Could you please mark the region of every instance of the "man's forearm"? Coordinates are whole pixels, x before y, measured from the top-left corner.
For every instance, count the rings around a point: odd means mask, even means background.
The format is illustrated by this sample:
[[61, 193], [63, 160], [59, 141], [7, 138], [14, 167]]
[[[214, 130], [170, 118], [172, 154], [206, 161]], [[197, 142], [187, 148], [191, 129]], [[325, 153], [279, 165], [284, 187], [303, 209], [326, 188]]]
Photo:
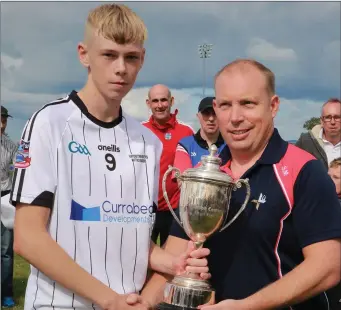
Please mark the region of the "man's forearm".
[[16, 249], [19, 255], [23, 256], [26, 260], [50, 278], [54, 280], [66, 288], [79, 295], [104, 308], [109, 300], [112, 302], [119, 295], [104, 284], [95, 278], [73, 261], [71, 257], [49, 236], [47, 232], [32, 232], [17, 238], [20, 239], [16, 245]]
[[331, 275], [327, 273], [313, 261], [305, 261], [279, 280], [266, 287], [254, 294], [244, 300], [247, 305], [249, 305], [249, 309], [256, 310], [260, 310], [275, 309], [295, 304], [303, 301], [327, 289], [330, 282], [329, 278]]
[[154, 307], [155, 306], [163, 301], [163, 293], [166, 281], [171, 279], [173, 277], [154, 272], [151, 277], [143, 289], [140, 295]]
[[151, 269], [158, 272], [167, 274], [171, 275], [175, 275], [175, 272], [173, 262], [175, 258], [175, 256], [174, 256], [158, 246], [154, 243], [152, 241], [151, 245], [150, 254], [149, 265], [150, 269]]

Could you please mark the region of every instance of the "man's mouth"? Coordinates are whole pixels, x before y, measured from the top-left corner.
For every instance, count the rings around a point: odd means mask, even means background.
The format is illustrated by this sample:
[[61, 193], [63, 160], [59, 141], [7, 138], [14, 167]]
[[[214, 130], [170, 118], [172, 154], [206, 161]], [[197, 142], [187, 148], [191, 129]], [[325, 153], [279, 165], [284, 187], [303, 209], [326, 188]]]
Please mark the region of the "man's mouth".
[[246, 133], [250, 130], [234, 130], [230, 132], [233, 134], [236, 135], [241, 135]]

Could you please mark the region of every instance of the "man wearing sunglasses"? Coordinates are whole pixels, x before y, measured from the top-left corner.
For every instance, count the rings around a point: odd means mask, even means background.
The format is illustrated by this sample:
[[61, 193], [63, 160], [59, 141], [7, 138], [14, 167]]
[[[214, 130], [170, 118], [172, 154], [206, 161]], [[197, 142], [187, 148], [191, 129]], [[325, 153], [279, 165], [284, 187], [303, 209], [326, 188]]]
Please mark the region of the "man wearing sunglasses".
[[341, 101], [337, 98], [332, 98], [325, 102], [322, 108], [321, 119], [321, 124], [314, 127], [307, 133], [302, 133], [296, 145], [310, 153], [317, 158], [321, 160], [327, 169], [329, 165], [335, 158], [340, 157], [341, 151]]

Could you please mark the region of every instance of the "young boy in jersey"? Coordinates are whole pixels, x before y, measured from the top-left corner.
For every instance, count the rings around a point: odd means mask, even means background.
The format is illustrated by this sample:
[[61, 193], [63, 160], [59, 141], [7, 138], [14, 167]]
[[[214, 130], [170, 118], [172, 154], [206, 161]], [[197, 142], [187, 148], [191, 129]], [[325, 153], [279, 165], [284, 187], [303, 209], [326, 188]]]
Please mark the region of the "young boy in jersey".
[[143, 45], [146, 38], [146, 28], [141, 19], [128, 8], [122, 5], [106, 4], [91, 10], [86, 23], [84, 41], [78, 45], [79, 59], [88, 72], [87, 82], [79, 92], [73, 91], [65, 98], [47, 104], [34, 114], [27, 123], [22, 135], [16, 159], [11, 201], [16, 208], [14, 248], [16, 252], [31, 263], [31, 273], [28, 280], [25, 301], [25, 309], [145, 309], [149, 307], [138, 295], [144, 284], [148, 267], [170, 274], [177, 274], [185, 271], [200, 273], [203, 278], [209, 278], [205, 259], [198, 259], [209, 253], [208, 249], [192, 251], [194, 244], [189, 244], [187, 253], [179, 256], [170, 255], [150, 241], [153, 214], [156, 207], [158, 191], [159, 161], [163, 146], [156, 136], [138, 122], [123, 112], [120, 105], [122, 99], [132, 87], [143, 64], [145, 52]]

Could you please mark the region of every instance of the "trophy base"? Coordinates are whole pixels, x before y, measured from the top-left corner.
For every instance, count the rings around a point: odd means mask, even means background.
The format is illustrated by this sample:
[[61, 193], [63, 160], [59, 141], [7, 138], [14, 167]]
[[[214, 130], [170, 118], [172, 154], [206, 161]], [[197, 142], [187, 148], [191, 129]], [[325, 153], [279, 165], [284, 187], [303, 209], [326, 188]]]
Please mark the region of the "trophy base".
[[156, 310], [193, 310], [193, 308], [185, 307], [178, 306], [165, 303], [160, 303], [162, 304], [157, 305], [155, 309]]
[[188, 277], [180, 276], [175, 276], [171, 282], [167, 282], [165, 287], [164, 294], [164, 298], [163, 303], [159, 304], [159, 309], [177, 309], [182, 310], [197, 309], [198, 306], [201, 305], [214, 302], [215, 293], [208, 282], [204, 280], [197, 279], [193, 279]]

